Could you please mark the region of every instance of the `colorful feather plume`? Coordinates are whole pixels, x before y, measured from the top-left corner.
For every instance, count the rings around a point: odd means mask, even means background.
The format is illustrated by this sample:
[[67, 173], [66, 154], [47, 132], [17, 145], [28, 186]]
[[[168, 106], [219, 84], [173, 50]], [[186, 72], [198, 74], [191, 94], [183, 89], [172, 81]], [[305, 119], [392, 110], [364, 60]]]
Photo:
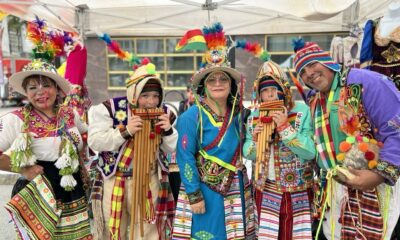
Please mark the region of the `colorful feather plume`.
[[306, 102], [307, 104], [306, 98], [306, 94], [304, 89], [301, 83], [300, 82], [294, 75], [290, 70], [291, 69], [287, 69], [287, 71], [289, 74], [292, 80], [301, 96], [305, 103]]
[[253, 43], [250, 42], [245, 40], [236, 40], [235, 43], [235, 48], [240, 48], [245, 50], [249, 52], [258, 58], [265, 62], [266, 61], [270, 60], [270, 54], [262, 47], [260, 43], [257, 42]]
[[66, 45], [73, 45], [74, 43], [71, 33], [66, 32], [55, 29], [50, 30], [47, 26], [46, 21], [41, 19], [36, 16], [32, 22], [28, 22], [27, 29], [27, 38], [32, 41], [35, 46], [32, 51], [32, 58], [40, 58], [45, 60], [49, 62], [53, 61], [55, 57], [65, 55], [64, 49]]
[[208, 49], [216, 49], [220, 47], [226, 47], [226, 39], [225, 35], [223, 31], [223, 27], [221, 23], [217, 22], [208, 27], [207, 26], [203, 28], [203, 34], [207, 44]]
[[117, 55], [121, 60], [129, 62], [129, 63], [134, 69], [137, 68], [137, 65], [143, 65], [138, 57], [133, 54], [123, 50], [117, 41], [111, 39], [111, 38], [108, 34], [104, 33], [98, 33], [98, 37], [106, 43], [109, 49]]

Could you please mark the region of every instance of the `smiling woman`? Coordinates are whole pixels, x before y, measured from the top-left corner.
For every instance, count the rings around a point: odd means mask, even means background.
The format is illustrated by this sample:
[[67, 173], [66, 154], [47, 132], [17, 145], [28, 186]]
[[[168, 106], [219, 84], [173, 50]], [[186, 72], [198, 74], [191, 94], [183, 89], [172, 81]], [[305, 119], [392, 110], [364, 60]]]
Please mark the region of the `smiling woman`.
[[[11, 112], [1, 117], [0, 121], [4, 127], [0, 129], [0, 158], [0, 169], [20, 173], [25, 179], [25, 183], [16, 189], [14, 197], [6, 204], [6, 208], [15, 223], [18, 236], [24, 239], [92, 239], [83, 182], [80, 170], [80, 151], [83, 145], [81, 134], [87, 131], [86, 125], [81, 122], [79, 115], [66, 105], [62, 104], [63, 98], [70, 89], [70, 85], [68, 81], [57, 74], [54, 66], [47, 62], [37, 59], [25, 66], [22, 72], [15, 73], [10, 79], [10, 83], [14, 90], [27, 97], [29, 102], [26, 106]], [[74, 230], [70, 231], [72, 223]], [[32, 197], [37, 201], [31, 201]], [[68, 208], [68, 212], [63, 210]], [[70, 219], [75, 219], [71, 223]]]
[[[203, 30], [216, 38], [208, 44], [208, 50], [205, 54], [207, 62], [205, 68], [201, 69], [193, 78], [192, 84], [195, 91], [196, 104], [192, 106], [179, 117], [177, 127], [179, 133], [176, 156], [182, 182], [177, 205], [172, 239], [254, 239], [254, 226], [253, 203], [251, 197], [250, 183], [247, 177], [246, 168], [241, 164], [240, 153], [241, 140], [238, 134], [243, 126], [239, 93], [237, 85], [241, 82], [241, 73], [231, 67], [226, 57], [227, 46], [212, 46], [212, 43], [227, 44], [220, 24], [216, 23], [211, 27]], [[206, 32], [204, 37], [208, 39]]]

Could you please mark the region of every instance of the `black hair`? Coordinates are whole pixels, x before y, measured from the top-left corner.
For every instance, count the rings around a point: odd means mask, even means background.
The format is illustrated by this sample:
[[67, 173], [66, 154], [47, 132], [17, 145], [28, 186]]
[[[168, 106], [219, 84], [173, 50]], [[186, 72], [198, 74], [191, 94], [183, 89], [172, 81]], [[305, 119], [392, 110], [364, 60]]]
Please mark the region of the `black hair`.
[[26, 93], [27, 89], [27, 87], [32, 78], [33, 79], [38, 83], [39, 83], [43, 80], [41, 79], [46, 79], [50, 80], [51, 83], [58, 88], [58, 86], [55, 81], [51, 78], [43, 75], [37, 74], [28, 76], [23, 80], [22, 84], [22, 87]]

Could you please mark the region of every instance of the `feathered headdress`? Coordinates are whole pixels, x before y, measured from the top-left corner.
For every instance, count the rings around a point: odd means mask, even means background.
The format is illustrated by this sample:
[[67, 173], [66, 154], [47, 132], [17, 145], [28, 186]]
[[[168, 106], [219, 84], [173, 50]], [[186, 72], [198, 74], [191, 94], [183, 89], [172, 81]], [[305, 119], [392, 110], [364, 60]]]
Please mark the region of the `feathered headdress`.
[[27, 38], [32, 41], [35, 46], [32, 51], [32, 59], [42, 59], [48, 62], [52, 62], [55, 58], [55, 57], [65, 55], [64, 46], [72, 44], [72, 38], [70, 37], [70, 33], [65, 32], [54, 29], [50, 30], [47, 26], [45, 20], [41, 20], [36, 16], [34, 21], [28, 23], [27, 28]]
[[[111, 39], [109, 35], [105, 33], [98, 33], [99, 38], [103, 40], [111, 51], [117, 54], [118, 58], [129, 63], [132, 68], [132, 72], [130, 73], [130, 77], [125, 81], [127, 89], [127, 94], [128, 100], [132, 107], [137, 107], [137, 95], [141, 92], [144, 85], [149, 79], [153, 79], [157, 80], [162, 87], [162, 82], [156, 70], [156, 66], [147, 58], [139, 58], [133, 54], [123, 50], [120, 46], [117, 41]], [[161, 90], [161, 96], [162, 94], [162, 88]]]

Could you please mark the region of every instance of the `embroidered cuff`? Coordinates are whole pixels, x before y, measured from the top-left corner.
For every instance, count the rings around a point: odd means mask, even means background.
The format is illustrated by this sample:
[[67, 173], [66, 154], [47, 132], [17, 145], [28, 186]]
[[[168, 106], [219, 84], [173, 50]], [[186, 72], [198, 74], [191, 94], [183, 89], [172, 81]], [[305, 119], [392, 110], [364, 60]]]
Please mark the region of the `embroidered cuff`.
[[286, 121], [287, 122], [285, 122], [282, 124], [278, 126], [277, 127], [277, 131], [279, 132], [285, 129], [291, 125]]
[[397, 181], [398, 178], [400, 173], [399, 170], [399, 168], [387, 162], [381, 161], [383, 160], [378, 160], [378, 163], [375, 169], [372, 170], [380, 175], [385, 178], [385, 183], [391, 186], [394, 186]]
[[187, 194], [188, 198], [190, 204], [195, 204], [199, 202], [203, 201], [203, 196], [201, 191], [200, 189], [192, 193], [189, 193]]
[[278, 130], [279, 134], [283, 141], [284, 140], [288, 140], [294, 137], [292, 136], [296, 134], [296, 130], [290, 125], [288, 123], [287, 127], [281, 130]]
[[120, 133], [123, 138], [127, 140], [131, 138], [132, 136], [126, 127], [122, 127], [124, 128], [119, 128]]
[[173, 128], [171, 127], [168, 131], [164, 131], [162, 132], [162, 136], [169, 136], [173, 134]]

